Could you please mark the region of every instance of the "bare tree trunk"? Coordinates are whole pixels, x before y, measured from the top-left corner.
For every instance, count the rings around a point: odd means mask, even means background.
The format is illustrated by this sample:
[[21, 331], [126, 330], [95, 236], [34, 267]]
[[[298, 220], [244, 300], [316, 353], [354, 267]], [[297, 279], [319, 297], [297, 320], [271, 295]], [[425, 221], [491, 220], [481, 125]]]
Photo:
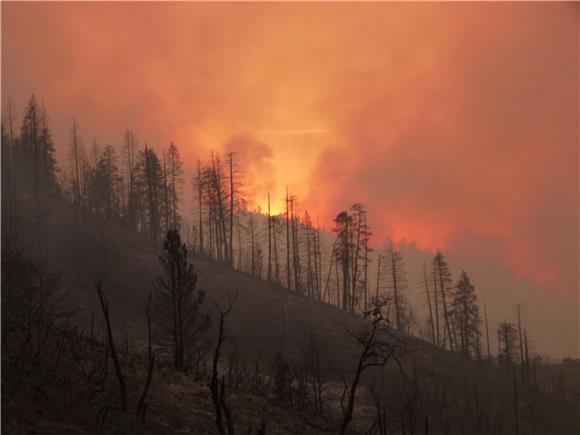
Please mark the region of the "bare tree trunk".
[[72, 133], [73, 145], [73, 150], [75, 163], [76, 193], [76, 201], [77, 205], [81, 205], [81, 188], [80, 165], [79, 147], [78, 134], [78, 129], [75, 117], [73, 119]]
[[163, 174], [164, 182], [163, 180], [164, 186], [164, 199], [165, 205], [164, 203], [165, 225], [165, 233], [169, 232], [170, 226], [170, 221], [169, 214], [170, 216], [169, 201], [169, 195], [167, 181], [167, 165], [166, 160], [167, 160], [165, 151], [163, 151]]
[[272, 269], [271, 260], [272, 256], [271, 245], [271, 220], [270, 199], [270, 195], [268, 191], [268, 216], [267, 220], [268, 228], [268, 261], [267, 278], [268, 282], [272, 282]]
[[435, 331], [434, 324], [433, 313], [430, 294], [427, 275], [425, 266], [423, 263], [423, 270], [424, 278], [425, 290], [427, 298], [429, 311], [431, 332], [432, 339], [432, 343], [435, 344]]
[[96, 284], [97, 291], [100, 301], [102, 310], [105, 318], [110, 349], [120, 390], [120, 395], [121, 409], [124, 414], [127, 410], [127, 398], [125, 380], [121, 369], [116, 350], [111, 325], [109, 311], [108, 301], [102, 289], [101, 285], [98, 281]]
[[357, 288], [358, 270], [359, 257], [360, 251], [360, 247], [362, 216], [362, 207], [359, 206], [358, 209], [357, 221], [356, 236], [356, 246], [352, 264], [352, 291], [350, 303], [351, 303], [350, 311], [355, 312], [356, 295], [355, 293]]
[[318, 282], [318, 296], [319, 300], [322, 299], [322, 259], [321, 238], [321, 234], [319, 222], [317, 219], [317, 256], [318, 266], [317, 270], [318, 272], [317, 276]]
[[232, 267], [234, 266], [233, 253], [233, 228], [234, 206], [234, 189], [233, 166], [233, 154], [231, 151], [229, 154], [230, 180], [230, 215], [229, 238], [229, 262]]
[[439, 301], [437, 289], [437, 277], [436, 272], [435, 265], [433, 265], [433, 274], [434, 298], [435, 316], [436, 338], [436, 346], [440, 346], [441, 342], [440, 339], [440, 324], [439, 305]]
[[393, 283], [394, 302], [395, 306], [396, 329], [401, 330], [400, 306], [399, 299], [398, 273], [396, 261], [396, 254], [393, 246], [393, 242], [391, 240], [390, 247], [390, 264]]
[[216, 416], [216, 423], [217, 429], [220, 435], [234, 435], [234, 428], [231, 414], [226, 401], [225, 386], [225, 382], [224, 377], [220, 382], [218, 369], [222, 344], [226, 340], [225, 319], [231, 311], [234, 301], [228, 301], [228, 306], [224, 311], [216, 304], [219, 315], [219, 325], [217, 341], [213, 356], [212, 373], [209, 386]]
[[13, 125], [12, 103], [10, 97], [8, 100], [8, 136], [9, 142], [8, 146], [9, 152], [8, 164], [10, 169], [7, 171], [8, 211], [8, 230], [6, 236], [16, 234], [16, 227], [18, 202], [18, 198], [16, 194], [15, 183], [16, 183], [15, 176], [15, 166], [16, 162], [15, 153], [16, 152]]
[[517, 307], [518, 327], [518, 331], [520, 351], [520, 364], [521, 374], [522, 380], [525, 380], [525, 375], [524, 356], [525, 358], [524, 351], [524, 346], [522, 329], [521, 320], [521, 304], [518, 304]]
[[203, 229], [202, 203], [202, 183], [201, 168], [199, 160], [197, 162], [197, 171], [198, 197], [199, 219], [199, 251], [202, 256], [204, 252]]
[[290, 201], [291, 224], [292, 240], [293, 263], [294, 279], [294, 283], [295, 291], [298, 291], [302, 293], [301, 282], [300, 277], [299, 258], [297, 229], [296, 226], [296, 218], [294, 212], [294, 196], [290, 196]]
[[340, 295], [341, 295], [339, 272], [338, 261], [338, 257], [335, 251], [335, 258], [334, 256], [335, 263], [336, 279], [337, 299], [337, 303], [336, 305], [339, 309], [341, 306], [341, 299]]
[[254, 235], [254, 221], [253, 216], [251, 216], [250, 225], [251, 248], [251, 274], [256, 277], [255, 256]]
[[275, 281], [277, 285], [280, 285], [280, 275], [279, 264], [277, 244], [277, 229], [278, 221], [276, 220], [271, 220], [273, 233], [272, 234], [273, 241], [274, 257], [274, 269]]
[[172, 209], [173, 229], [177, 230], [177, 199], [176, 174], [175, 170], [177, 162], [175, 161], [176, 155], [172, 153], [171, 169], [172, 183]]
[[378, 303], [379, 298], [380, 294], [380, 279], [381, 257], [382, 257], [380, 253], [379, 252], [378, 260], [377, 271], [376, 290], [376, 295], [375, 295], [377, 303]]
[[490, 369], [492, 366], [492, 362], [490, 348], [490, 340], [489, 336], [488, 319], [486, 305], [486, 303], [484, 303], [484, 312], [485, 320], [486, 336], [487, 346], [488, 362]]
[[313, 254], [312, 256], [311, 235], [311, 226], [309, 220], [308, 214], [306, 211], [305, 218], [305, 230], [307, 250], [307, 282], [308, 296], [314, 299], [314, 293], [313, 289], [314, 285], [313, 274], [312, 262]]
[[146, 315], [148, 328], [148, 352], [149, 366], [148, 373], [145, 385], [137, 407], [136, 417], [142, 421], [145, 421], [147, 404], [146, 401], [149, 389], [152, 379], [153, 370], [155, 362], [155, 356], [152, 352], [152, 344], [151, 321], [151, 306], [152, 294], [151, 292], [148, 299]]
[[364, 252], [365, 250], [364, 259], [364, 285], [363, 289], [364, 293], [363, 311], [365, 312], [367, 311], [368, 297], [368, 262], [369, 264], [368, 254], [369, 250], [368, 245], [368, 240], [366, 240], [364, 246]]
[[289, 206], [288, 189], [286, 185], [286, 237], [287, 241], [286, 244], [287, 256], [286, 254], [287, 260], [287, 289], [291, 289], [291, 280], [290, 257], [290, 221]]
[[221, 261], [223, 252], [223, 256], [227, 256], [229, 252], [226, 236], [225, 220], [224, 205], [222, 198], [220, 174], [220, 165], [218, 160], [216, 168], [216, 163], [212, 152], [212, 161], [214, 180], [215, 190], [216, 188], [218, 210], [219, 216], [219, 225], [215, 226], [219, 230], [217, 233], [217, 242], [219, 247], [218, 256]]
[[453, 337], [451, 331], [450, 323], [449, 316], [450, 318], [449, 312], [447, 308], [446, 296], [446, 292], [442, 274], [441, 265], [438, 266], [439, 272], [440, 290], [442, 298], [446, 334], [449, 340], [450, 348], [451, 351], [454, 351], [455, 345], [454, 347]]
[[514, 402], [514, 406], [515, 428], [515, 435], [519, 435], [519, 406], [518, 393], [517, 378], [515, 364], [514, 362], [513, 367], [513, 382]]
[[[325, 286], [324, 293], [322, 296], [322, 301], [325, 302], [326, 297], [331, 275], [333, 262], [334, 262], [336, 249], [336, 239], [335, 241], [332, 250], [329, 268]], [[329, 303], [331, 298], [329, 296]]]
[[349, 248], [350, 238], [349, 223], [347, 218], [345, 224], [345, 234], [343, 242], [344, 243], [343, 250], [343, 300], [342, 302], [344, 311], [348, 311], [350, 306], [350, 287], [349, 271], [350, 263], [349, 265], [350, 255]]

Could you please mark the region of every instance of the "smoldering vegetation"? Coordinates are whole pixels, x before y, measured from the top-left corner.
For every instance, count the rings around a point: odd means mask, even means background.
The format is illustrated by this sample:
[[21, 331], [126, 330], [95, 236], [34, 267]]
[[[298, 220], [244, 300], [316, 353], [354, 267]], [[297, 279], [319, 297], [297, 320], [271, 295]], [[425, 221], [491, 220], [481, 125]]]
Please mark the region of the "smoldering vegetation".
[[[32, 98], [18, 130], [9, 111], [2, 124], [2, 394], [2, 423], [7, 433], [233, 433], [502, 434], [570, 434], [578, 432], [578, 361], [548, 364], [531, 351], [530, 340], [519, 315], [491, 329], [467, 272], [454, 281], [443, 253], [438, 253], [424, 271], [419, 289], [425, 293], [425, 308], [412, 307], [405, 296], [409, 289], [402, 256], [393, 245], [379, 254], [376, 275], [369, 276], [371, 230], [366, 222], [366, 206], [359, 204], [337, 214], [333, 236], [322, 232], [289, 192], [284, 214], [263, 216], [248, 211], [243, 196], [243, 168], [237, 167], [235, 155], [213, 156], [199, 165], [195, 179], [185, 183], [177, 146], [172, 144], [160, 158], [152, 148], [140, 147], [132, 132], [125, 133], [121, 145], [85, 150], [77, 122], [72, 124], [68, 160], [57, 165], [46, 111]], [[196, 191], [195, 223], [182, 221], [184, 185]], [[498, 335], [499, 349], [490, 349], [489, 333]]]

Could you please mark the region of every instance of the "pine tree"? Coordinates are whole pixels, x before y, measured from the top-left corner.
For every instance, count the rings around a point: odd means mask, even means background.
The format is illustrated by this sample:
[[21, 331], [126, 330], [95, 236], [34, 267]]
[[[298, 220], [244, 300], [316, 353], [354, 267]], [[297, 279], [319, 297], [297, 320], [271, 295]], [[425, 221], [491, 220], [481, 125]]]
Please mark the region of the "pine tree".
[[451, 296], [453, 288], [452, 285], [452, 276], [446, 261], [442, 253], [438, 251], [433, 261], [434, 271], [434, 280], [437, 286], [439, 293], [438, 297], [436, 294], [436, 300], [439, 297], [442, 304], [443, 311], [444, 333], [444, 344], [448, 344], [450, 350], [454, 351], [455, 348], [453, 334], [451, 328], [451, 313], [448, 301]]
[[155, 296], [155, 318], [157, 337], [160, 345], [172, 354], [174, 363], [174, 369], [178, 371], [185, 371], [190, 367], [196, 352], [202, 344], [203, 334], [208, 330], [210, 323], [209, 317], [201, 312], [201, 307], [205, 299], [205, 292], [196, 289], [197, 277], [192, 264], [188, 262], [188, 253], [186, 245], [182, 243], [178, 231], [170, 230], [164, 243], [162, 253], [159, 258], [161, 273], [157, 280]]
[[107, 145], [98, 157], [96, 165], [91, 172], [88, 183], [89, 199], [89, 205], [92, 210], [100, 216], [107, 219], [116, 219], [119, 215], [120, 202], [118, 185], [121, 181], [118, 172], [116, 152], [112, 145]]
[[500, 367], [503, 367], [507, 375], [510, 376], [512, 366], [518, 357], [518, 332], [516, 326], [512, 323], [504, 320], [499, 326], [497, 331], [498, 341], [498, 360]]
[[11, 144], [11, 152], [15, 161], [13, 176], [18, 176], [19, 187], [33, 193], [37, 228], [40, 228], [41, 222], [46, 216], [49, 210], [47, 201], [58, 192], [56, 177], [57, 168], [54, 156], [54, 146], [48, 120], [46, 109], [38, 104], [34, 95], [32, 95], [26, 108], [23, 119], [18, 147], [16, 147], [12, 132], [11, 121], [11, 113], [7, 138]]
[[371, 232], [367, 220], [367, 212], [364, 204], [356, 203], [351, 206], [351, 237], [352, 241], [351, 260], [351, 294], [350, 301], [351, 305], [350, 310], [354, 312], [358, 307], [364, 311], [363, 305], [366, 298], [369, 259], [368, 254], [370, 251], [369, 244]]
[[460, 350], [462, 354], [468, 358], [478, 355], [480, 338], [479, 335], [480, 316], [475, 289], [471, 282], [469, 277], [464, 270], [456, 285], [451, 304], [451, 311], [455, 324], [455, 329], [458, 333]]
[[181, 193], [181, 188], [183, 181], [183, 165], [177, 147], [172, 141], [166, 154], [167, 160], [167, 168], [168, 182], [170, 219], [168, 225], [170, 229], [179, 229], [181, 224], [181, 217], [179, 214], [179, 205]]
[[127, 130], [123, 136], [124, 148], [123, 153], [125, 164], [125, 174], [127, 185], [127, 209], [125, 213], [127, 221], [132, 228], [138, 229], [139, 225], [139, 218], [141, 214], [140, 207], [140, 197], [138, 192], [136, 168], [136, 155], [135, 157], [137, 143], [133, 131]]
[[136, 192], [139, 196], [140, 201], [143, 205], [144, 212], [142, 230], [146, 232], [150, 237], [155, 245], [158, 243], [161, 227], [161, 212], [163, 185], [161, 164], [154, 150], [146, 146], [144, 150], [139, 152], [136, 169], [137, 181]]

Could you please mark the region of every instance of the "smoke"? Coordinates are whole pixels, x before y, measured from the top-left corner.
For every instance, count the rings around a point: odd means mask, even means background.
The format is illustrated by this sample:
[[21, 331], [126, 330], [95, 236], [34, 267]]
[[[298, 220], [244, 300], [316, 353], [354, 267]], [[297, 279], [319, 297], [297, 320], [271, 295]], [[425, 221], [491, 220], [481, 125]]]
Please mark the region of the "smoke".
[[141, 140], [158, 149], [175, 141], [189, 171], [212, 150], [236, 152], [247, 183], [245, 189], [251, 201], [263, 208], [268, 191], [279, 210], [286, 184], [298, 197], [301, 205], [328, 227], [337, 213], [356, 201], [366, 203], [377, 244], [387, 237], [415, 242], [423, 249], [445, 248], [451, 252], [463, 252], [476, 270], [482, 261], [472, 240], [484, 241], [498, 263], [490, 263], [486, 283], [501, 279], [504, 266], [522, 279], [513, 281], [517, 293], [539, 299], [555, 294], [564, 307], [578, 305], [578, 52], [578, 4], [499, 3], [337, 3], [2, 3], [2, 104], [10, 97], [19, 113], [32, 91], [47, 104], [58, 149], [65, 149], [73, 115], [79, 120], [84, 141], [119, 144], [124, 130], [132, 127]]
[[[447, 7], [443, 18], [436, 21], [444, 30], [422, 31], [424, 39], [417, 47], [412, 44], [401, 65], [395, 55], [408, 40], [384, 45], [383, 61], [372, 57], [356, 64], [357, 71], [341, 77], [333, 88], [340, 91], [329, 97], [329, 109], [335, 112], [334, 126], [342, 146], [328, 149], [319, 161], [315, 173], [319, 187], [311, 192], [307, 202], [321, 205], [318, 211], [328, 218], [358, 199], [369, 205], [376, 236], [417, 241], [423, 248], [454, 247], [453, 232], [463, 229], [504, 241], [504, 247], [497, 254], [520, 273], [545, 286], [576, 294], [578, 287], [578, 170], [578, 22], [569, 14], [574, 8], [521, 7], [454, 5]], [[364, 21], [363, 31], [356, 41], [363, 43], [379, 39], [382, 30]]]
[[261, 207], [267, 199], [268, 193], [274, 191], [276, 187], [274, 184], [275, 176], [275, 168], [272, 162], [273, 151], [266, 143], [259, 141], [247, 134], [241, 134], [231, 138], [226, 144], [224, 148], [233, 154], [238, 168], [243, 168], [242, 173], [240, 177], [243, 181], [241, 188], [244, 197], [249, 198], [251, 208]]

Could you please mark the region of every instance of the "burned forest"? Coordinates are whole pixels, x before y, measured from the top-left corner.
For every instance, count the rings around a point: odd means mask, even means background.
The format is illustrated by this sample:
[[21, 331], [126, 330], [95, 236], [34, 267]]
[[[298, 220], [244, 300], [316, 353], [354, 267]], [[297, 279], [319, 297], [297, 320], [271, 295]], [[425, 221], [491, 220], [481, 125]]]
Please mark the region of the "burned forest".
[[1, 230], [1, 431], [6, 434], [425, 435], [580, 435], [580, 350], [578, 346], [578, 30], [579, 4], [334, 3], [170, 2], [100, 3], [2, 2]]
[[[293, 194], [287, 193], [282, 214], [251, 212], [243, 195], [243, 168], [235, 162], [236, 155], [212, 153], [205, 162], [198, 161], [196, 175], [186, 181], [178, 147], [172, 143], [160, 153], [138, 143], [133, 132], [125, 131], [118, 147], [105, 146], [91, 159], [83, 144], [78, 121], [72, 121], [68, 158], [62, 166], [57, 165], [47, 111], [32, 95], [17, 129], [10, 112], [2, 128], [2, 339], [3, 426], [12, 433], [66, 433], [70, 430], [106, 433], [315, 433], [574, 433], [579, 390], [570, 384], [577, 369], [570, 360], [554, 372], [531, 347], [532, 340], [517, 305], [514, 317], [494, 326], [487, 323], [487, 307], [479, 302], [477, 290], [466, 271], [455, 277], [442, 251], [435, 254], [413, 289], [396, 243], [374, 248], [365, 205], [358, 203], [337, 214], [330, 231], [321, 228]], [[425, 306], [413, 308], [407, 296], [412, 289], [424, 295]], [[193, 223], [186, 224], [181, 215], [187, 206], [196, 206]], [[194, 204], [184, 204], [181, 193], [188, 188], [194, 192]], [[497, 338], [497, 350], [490, 347], [490, 335]]]

